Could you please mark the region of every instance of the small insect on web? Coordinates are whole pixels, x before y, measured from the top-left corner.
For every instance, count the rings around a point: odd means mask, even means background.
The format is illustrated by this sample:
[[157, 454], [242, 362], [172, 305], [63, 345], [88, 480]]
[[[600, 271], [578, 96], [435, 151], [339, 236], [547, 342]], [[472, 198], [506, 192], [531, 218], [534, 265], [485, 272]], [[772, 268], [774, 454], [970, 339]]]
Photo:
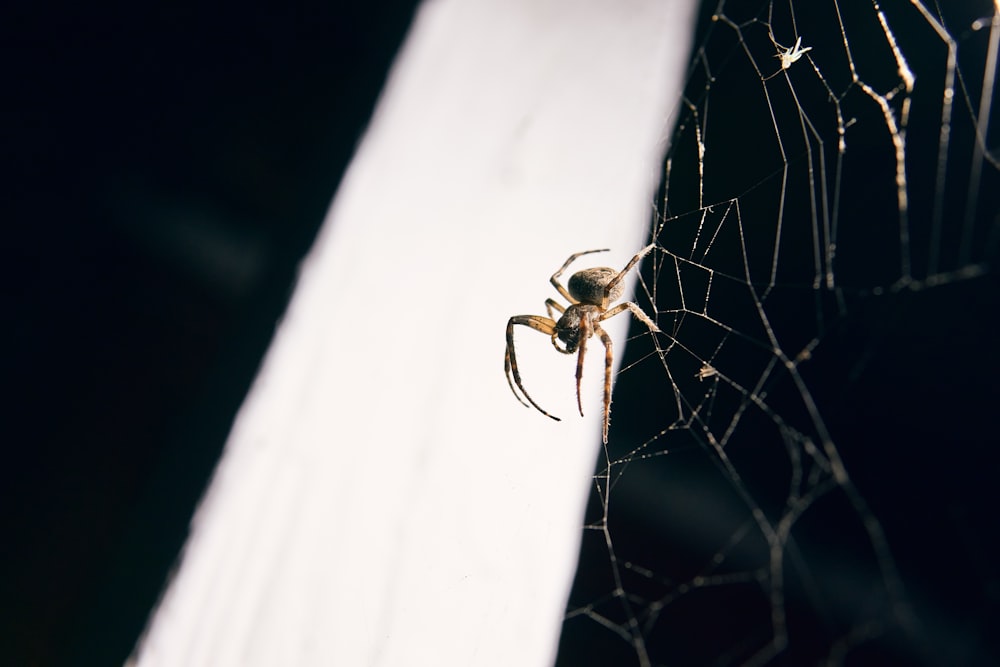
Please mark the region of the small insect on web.
[[802, 39], [799, 35], [793, 47], [788, 48], [776, 55], [781, 60], [781, 68], [785, 70], [791, 67], [791, 65], [797, 61], [806, 53], [812, 49], [812, 47], [801, 48]]
[[[793, 46], [779, 51], [775, 56], [780, 60], [780, 68], [778, 71], [764, 79], [766, 81], [788, 69], [808, 52], [812, 50], [812, 47], [801, 47], [802, 38], [800, 35]], [[779, 43], [773, 42], [776, 48], [780, 47]]]
[[[575, 272], [568, 280], [568, 288], [559, 283], [559, 278], [572, 262], [583, 255], [605, 251], [609, 249], [589, 250], [572, 254], [550, 278], [551, 285], [571, 304], [566, 308], [551, 298], [545, 300], [548, 317], [537, 315], [519, 315], [509, 318], [506, 331], [505, 371], [510, 389], [525, 407], [534, 407], [543, 414], [557, 421], [560, 419], [542, 409], [530, 396], [524, 388], [517, 365], [513, 335], [515, 325], [523, 325], [550, 336], [556, 350], [564, 354], [571, 354], [579, 350], [576, 371], [576, 393], [579, 412], [583, 416], [580, 391], [587, 340], [596, 333], [605, 347], [605, 364], [603, 442], [607, 443], [610, 417], [611, 383], [613, 348], [611, 338], [599, 323], [627, 310], [646, 325], [651, 332], [660, 332], [659, 328], [635, 303], [625, 302], [609, 309], [609, 305], [621, 298], [624, 290], [622, 280], [656, 244], [650, 244], [634, 256], [620, 272], [608, 267], [596, 267]], [[555, 311], [561, 314], [558, 320], [553, 319]], [[518, 394], [519, 388], [523, 398]]]

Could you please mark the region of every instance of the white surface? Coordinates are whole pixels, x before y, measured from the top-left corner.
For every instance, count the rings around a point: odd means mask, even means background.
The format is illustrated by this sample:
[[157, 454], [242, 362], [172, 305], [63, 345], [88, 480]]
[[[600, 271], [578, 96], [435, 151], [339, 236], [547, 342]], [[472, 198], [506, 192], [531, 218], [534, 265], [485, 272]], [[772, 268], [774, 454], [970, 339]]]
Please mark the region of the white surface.
[[[426, 4], [418, 15], [374, 118], [303, 271], [298, 290], [228, 443], [224, 458], [198, 512], [182, 563], [135, 657], [140, 665], [546, 665], [552, 661], [577, 554], [582, 514], [600, 438], [601, 354], [592, 355], [585, 381], [585, 420], [575, 414], [572, 357], [555, 354], [546, 336], [519, 327], [519, 360], [525, 383], [539, 404], [564, 419], [558, 423], [520, 405], [508, 389], [502, 366], [505, 321], [512, 314], [545, 314], [544, 298], [557, 296], [547, 279], [572, 251], [610, 246], [614, 252], [583, 259], [579, 265], [622, 266], [644, 243], [659, 162], [688, 49], [693, 2], [533, 0], [436, 1]], [[622, 350], [625, 316], [608, 327]]]

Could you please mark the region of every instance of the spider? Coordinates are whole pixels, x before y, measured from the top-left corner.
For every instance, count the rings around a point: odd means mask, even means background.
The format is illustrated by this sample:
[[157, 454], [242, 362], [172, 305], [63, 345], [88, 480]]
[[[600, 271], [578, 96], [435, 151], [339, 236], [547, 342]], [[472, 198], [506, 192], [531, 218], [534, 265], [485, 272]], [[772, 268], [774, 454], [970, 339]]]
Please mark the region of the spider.
[[[572, 262], [583, 255], [605, 251], [609, 249], [589, 250], [572, 254], [550, 278], [551, 285], [571, 304], [566, 308], [551, 298], [545, 300], [548, 317], [537, 315], [519, 315], [509, 318], [506, 331], [505, 372], [512, 391], [517, 399], [527, 407], [534, 407], [543, 414], [557, 421], [560, 419], [542, 409], [530, 396], [524, 388], [517, 365], [513, 335], [515, 325], [523, 325], [550, 336], [556, 350], [565, 354], [571, 354], [579, 350], [576, 369], [576, 394], [579, 412], [583, 416], [580, 390], [587, 340], [596, 333], [605, 347], [605, 367], [603, 441], [607, 443], [610, 414], [612, 363], [613, 359], [612, 340], [599, 323], [627, 310], [647, 326], [651, 332], [660, 332], [659, 328], [635, 303], [625, 302], [609, 309], [609, 305], [621, 298], [624, 289], [622, 283], [624, 277], [656, 244], [651, 244], [636, 254], [620, 272], [608, 267], [595, 267], [576, 272], [568, 279], [568, 289], [559, 282], [559, 278]], [[557, 322], [554, 318], [554, 310], [561, 314]], [[517, 389], [523, 394], [524, 399], [519, 395]]]

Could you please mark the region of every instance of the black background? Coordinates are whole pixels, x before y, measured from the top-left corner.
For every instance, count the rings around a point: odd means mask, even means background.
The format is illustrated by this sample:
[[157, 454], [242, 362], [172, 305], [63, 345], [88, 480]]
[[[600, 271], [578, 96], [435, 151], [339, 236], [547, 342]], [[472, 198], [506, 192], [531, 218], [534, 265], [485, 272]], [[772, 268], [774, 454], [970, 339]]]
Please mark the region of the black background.
[[4, 664], [122, 664], [138, 636], [183, 542], [191, 513], [224, 443], [231, 422], [293, 288], [296, 267], [318, 229], [411, 19], [415, 1], [402, 0], [388, 3], [180, 4], [151, 8], [146, 2], [55, 7], [28, 3], [5, 10], [3, 51], [4, 253], [5, 414], [0, 652]]

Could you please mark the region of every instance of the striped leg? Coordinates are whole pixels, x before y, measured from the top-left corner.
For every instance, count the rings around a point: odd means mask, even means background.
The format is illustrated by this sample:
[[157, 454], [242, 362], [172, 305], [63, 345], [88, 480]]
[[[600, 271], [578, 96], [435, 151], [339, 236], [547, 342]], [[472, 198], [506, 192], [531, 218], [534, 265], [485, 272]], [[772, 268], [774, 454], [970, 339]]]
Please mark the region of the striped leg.
[[607, 444], [610, 418], [611, 390], [613, 355], [613, 344], [611, 338], [608, 333], [595, 322], [594, 329], [599, 336], [605, 348], [606, 353], [605, 358], [604, 404], [604, 414], [603, 427], [602, 431], [604, 444]]
[[[527, 407], [533, 406], [543, 414], [557, 421], [560, 419], [550, 414], [543, 409], [532, 399], [523, 386], [517, 366], [513, 335], [515, 325], [522, 325], [554, 337], [555, 333], [555, 322], [549, 318], [531, 315], [512, 316], [509, 320], [506, 331], [505, 372], [510, 387], [516, 398]], [[515, 384], [527, 400], [522, 399], [515, 388]]]

